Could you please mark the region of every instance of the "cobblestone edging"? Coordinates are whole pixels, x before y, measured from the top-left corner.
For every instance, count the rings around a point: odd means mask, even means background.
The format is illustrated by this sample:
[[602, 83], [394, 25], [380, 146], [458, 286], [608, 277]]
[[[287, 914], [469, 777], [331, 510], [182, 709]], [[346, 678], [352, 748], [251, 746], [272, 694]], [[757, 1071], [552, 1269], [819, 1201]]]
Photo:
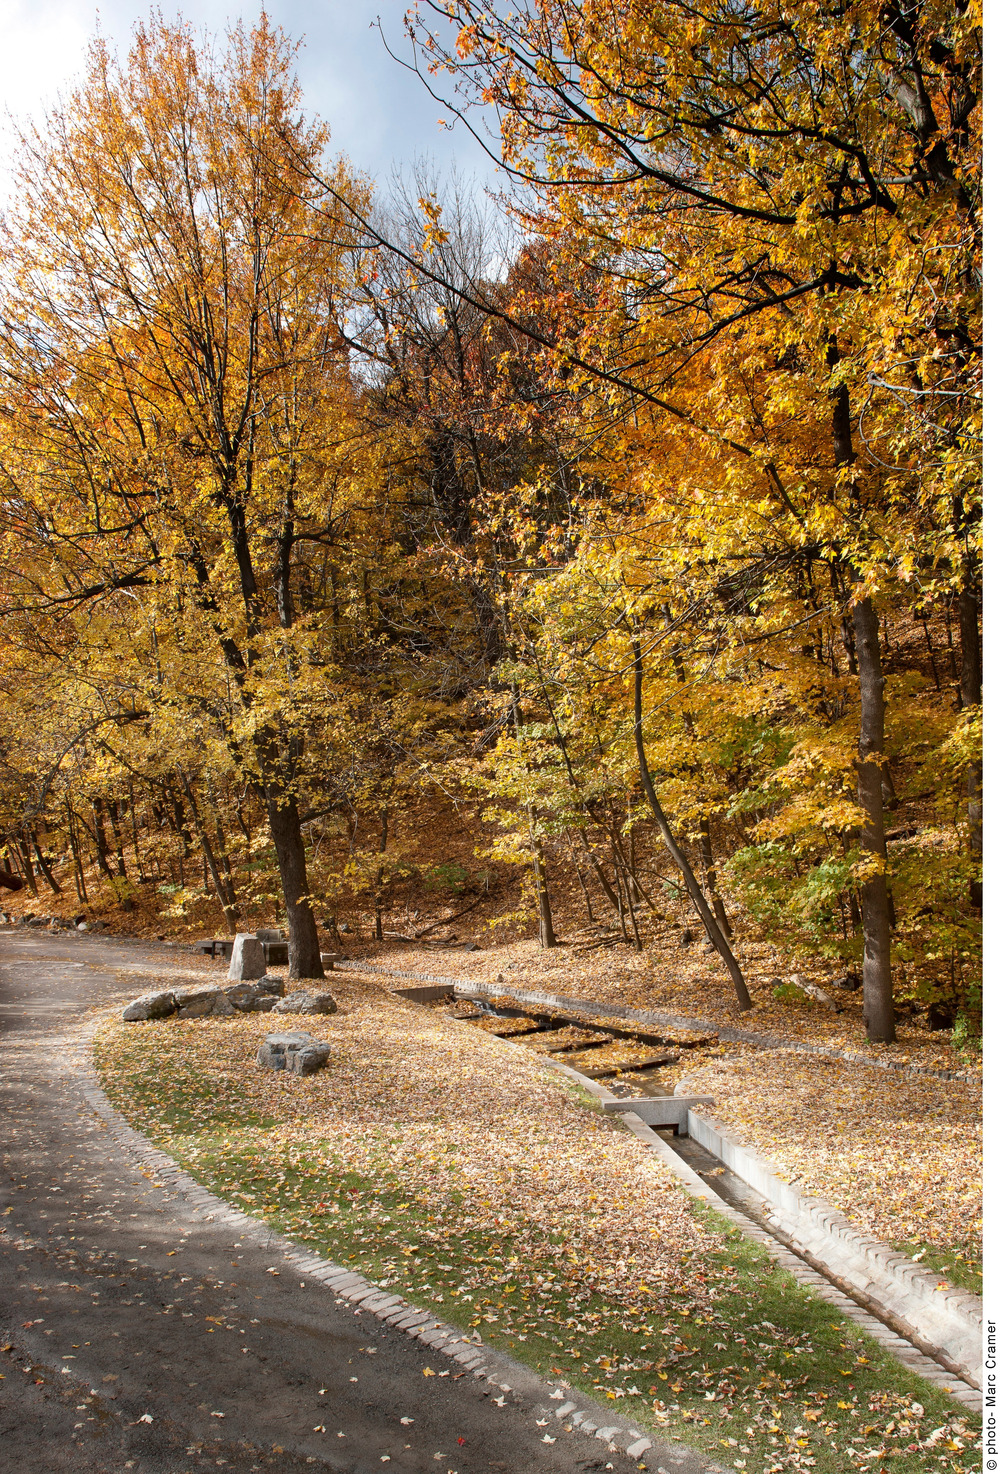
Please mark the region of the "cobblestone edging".
[[327, 970], [364, 972], [447, 986], [454, 990], [490, 997], [503, 996], [537, 1006], [570, 1010], [587, 1016], [617, 1018], [641, 1024], [713, 1033], [723, 1042], [744, 1042], [775, 1050], [806, 1053], [820, 1057], [846, 1061], [914, 1077], [930, 1077], [978, 1084], [979, 1073], [965, 1070], [948, 1070], [874, 1058], [855, 1051], [788, 1039], [783, 1036], [755, 1032], [722, 1025], [705, 1019], [630, 1008], [626, 1006], [514, 987], [506, 983], [488, 983], [469, 978], [395, 970], [364, 962], [342, 962], [324, 961]]
[[[982, 1396], [872, 1314], [749, 1217], [728, 1203], [633, 1112], [615, 1112], [616, 1117], [644, 1142], [678, 1180], [690, 1196], [700, 1199], [750, 1239], [765, 1249], [774, 1262], [789, 1273], [801, 1284], [859, 1325], [909, 1370], [920, 1375], [970, 1410], [981, 1412]], [[600, 1100], [621, 1100], [595, 1081], [559, 1061], [546, 1060], [550, 1066], [570, 1078]], [[806, 1246], [815, 1262], [824, 1263], [823, 1255]], [[830, 1265], [831, 1272], [841, 1278], [837, 1265]], [[516, 1048], [512, 1041], [502, 1041]]]
[[[839, 1279], [912, 1329], [914, 1336], [945, 1356], [981, 1389], [982, 1381], [983, 1303], [976, 1295], [951, 1286], [939, 1288], [943, 1280], [904, 1255], [855, 1228], [843, 1214], [821, 1197], [801, 1195], [779, 1175], [778, 1169], [727, 1127], [710, 1117], [701, 1106], [688, 1111], [688, 1133], [768, 1202], [768, 1221], [796, 1248], [812, 1256]], [[683, 1081], [676, 1088], [678, 1094], [686, 1093]]]
[[79, 1068], [82, 1095], [119, 1147], [141, 1167], [151, 1170], [207, 1221], [235, 1229], [252, 1243], [280, 1255], [299, 1273], [320, 1281], [337, 1296], [455, 1362], [463, 1371], [529, 1408], [531, 1414], [557, 1420], [565, 1431], [575, 1431], [605, 1443], [608, 1452], [623, 1453], [654, 1474], [734, 1474], [733, 1470], [683, 1445], [652, 1438], [631, 1425], [607, 1423], [608, 1410], [568, 1385], [548, 1381], [502, 1352], [486, 1346], [456, 1327], [386, 1291], [362, 1276], [300, 1246], [208, 1191], [124, 1119], [106, 1097], [92, 1059], [93, 1028], [86, 1038]]

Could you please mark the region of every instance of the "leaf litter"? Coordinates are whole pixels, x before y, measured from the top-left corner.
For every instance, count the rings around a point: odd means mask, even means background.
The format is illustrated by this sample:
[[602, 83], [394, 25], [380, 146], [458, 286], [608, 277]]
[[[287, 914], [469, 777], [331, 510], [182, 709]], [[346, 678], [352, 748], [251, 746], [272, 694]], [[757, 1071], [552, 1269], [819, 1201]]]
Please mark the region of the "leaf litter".
[[97, 1057], [106, 1091], [126, 1117], [213, 1189], [301, 1242], [363, 1271], [378, 1282], [595, 1396], [623, 1405], [621, 1416], [668, 1432], [756, 1474], [811, 1468], [836, 1474], [847, 1465], [861, 1474], [921, 1470], [967, 1471], [975, 1467], [974, 1433], [953, 1402], [894, 1363], [852, 1325], [839, 1325], [831, 1308], [806, 1296], [756, 1248], [693, 1205], [667, 1169], [612, 1117], [582, 1107], [577, 1092], [529, 1051], [399, 999], [370, 980], [341, 974], [337, 981], [339, 1014], [308, 1019], [308, 1028], [333, 1046], [329, 1068], [304, 1079], [255, 1067], [256, 1047], [269, 1028], [266, 1014], [129, 1025], [106, 1015], [98, 1034]]

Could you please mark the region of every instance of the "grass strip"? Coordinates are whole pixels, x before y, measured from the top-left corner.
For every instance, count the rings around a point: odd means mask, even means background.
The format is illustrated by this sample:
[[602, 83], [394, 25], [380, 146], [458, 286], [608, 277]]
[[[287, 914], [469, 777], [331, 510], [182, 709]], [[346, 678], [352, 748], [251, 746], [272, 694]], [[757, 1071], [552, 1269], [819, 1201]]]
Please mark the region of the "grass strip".
[[[897, 1363], [868, 1336], [773, 1265], [767, 1254], [711, 1211], [693, 1203], [689, 1210], [691, 1249], [672, 1249], [678, 1279], [669, 1293], [635, 1275], [620, 1294], [576, 1238], [499, 1202], [492, 1216], [464, 1169], [465, 1142], [449, 1142], [433, 1159], [433, 1185], [423, 1185], [420, 1171], [402, 1174], [391, 1123], [367, 1133], [362, 1170], [355, 1141], [349, 1161], [318, 1088], [280, 1095], [272, 1111], [255, 1108], [246, 1091], [253, 1069], [214, 1069], [216, 1029], [175, 1024], [132, 1032], [110, 1023], [98, 1035], [97, 1060], [106, 1091], [127, 1119], [213, 1191], [304, 1246], [348, 1266], [537, 1369], [608, 1403], [608, 1419], [667, 1434], [749, 1474], [809, 1469], [819, 1474], [910, 1474], [933, 1470], [954, 1474], [978, 1468], [974, 1429], [957, 1403]], [[580, 1090], [567, 1082], [563, 1094], [579, 1120], [594, 1115], [575, 1105]], [[598, 1220], [606, 1204], [587, 1210]]]

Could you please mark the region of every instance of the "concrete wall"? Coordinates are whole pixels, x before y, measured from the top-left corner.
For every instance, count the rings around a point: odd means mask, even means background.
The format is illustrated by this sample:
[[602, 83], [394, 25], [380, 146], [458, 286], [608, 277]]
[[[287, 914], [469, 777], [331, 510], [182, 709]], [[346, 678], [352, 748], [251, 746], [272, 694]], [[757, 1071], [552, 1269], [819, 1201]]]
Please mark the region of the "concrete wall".
[[943, 1281], [904, 1255], [859, 1232], [844, 1216], [821, 1198], [802, 1196], [778, 1175], [774, 1167], [730, 1131], [697, 1108], [688, 1111], [688, 1133], [764, 1197], [771, 1206], [769, 1221], [797, 1248], [807, 1252], [840, 1279], [905, 1322], [919, 1338], [939, 1349], [982, 1386], [982, 1302], [977, 1296], [951, 1287], [937, 1288]]

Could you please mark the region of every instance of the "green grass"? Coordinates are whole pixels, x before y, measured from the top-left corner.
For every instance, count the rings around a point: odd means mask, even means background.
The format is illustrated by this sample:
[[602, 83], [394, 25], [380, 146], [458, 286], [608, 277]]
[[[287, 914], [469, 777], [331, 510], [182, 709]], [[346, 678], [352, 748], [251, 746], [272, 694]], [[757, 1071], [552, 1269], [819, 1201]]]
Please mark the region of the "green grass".
[[[373, 1146], [367, 1173], [344, 1169], [335, 1147], [306, 1122], [284, 1118], [282, 1140], [274, 1134], [275, 1118], [249, 1114], [235, 1087], [160, 1057], [130, 1077], [126, 1094], [119, 1075], [107, 1083], [116, 1105], [205, 1185], [277, 1230], [471, 1332], [548, 1376], [561, 1378], [607, 1406], [607, 1421], [641, 1427], [698, 1448], [730, 1467], [758, 1474], [792, 1470], [954, 1474], [979, 1468], [970, 1423], [956, 1402], [906, 1370], [852, 1323], [801, 1287], [725, 1220], [699, 1204], [691, 1207], [720, 1237], [723, 1247], [706, 1262], [680, 1258], [703, 1292], [696, 1298], [678, 1291], [665, 1314], [663, 1296], [634, 1287], [627, 1300], [595, 1290], [571, 1248], [525, 1222], [498, 1219], [491, 1234], [463, 1222], [466, 1178], [456, 1166], [448, 1212], [401, 1185]], [[931, 1446], [919, 1447], [935, 1429], [943, 1429]]]
[[983, 1292], [983, 1264], [981, 1247], [970, 1247], [964, 1250], [946, 1250], [918, 1239], [897, 1241], [893, 1246], [896, 1250], [918, 1260], [927, 1269], [946, 1278], [955, 1286], [969, 1291], [981, 1297]]

